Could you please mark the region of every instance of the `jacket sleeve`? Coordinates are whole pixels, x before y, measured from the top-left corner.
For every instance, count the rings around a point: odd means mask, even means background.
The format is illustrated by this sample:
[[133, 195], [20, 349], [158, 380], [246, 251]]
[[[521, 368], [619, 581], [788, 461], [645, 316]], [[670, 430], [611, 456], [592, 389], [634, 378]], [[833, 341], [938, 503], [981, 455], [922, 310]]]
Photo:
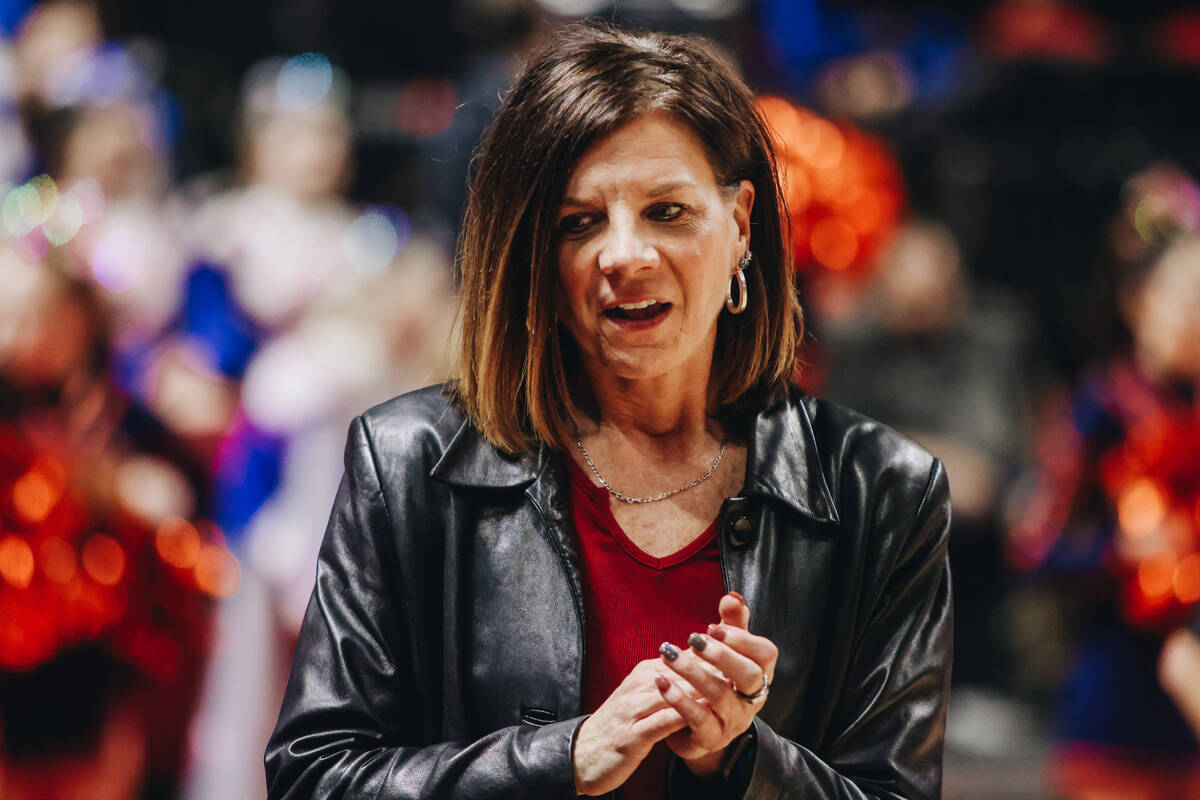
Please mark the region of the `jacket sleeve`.
[[332, 798], [382, 800], [396, 798], [471, 797], [538, 798], [575, 796], [570, 747], [579, 720], [569, 720], [540, 727], [514, 726], [497, 730], [473, 742], [428, 742], [430, 721], [421, 719], [421, 706], [432, 704], [417, 684], [415, 664], [420, 664], [408, 615], [414, 611], [399, 603], [403, 593], [391, 524], [366, 423], [360, 416], [352, 425], [345, 455], [345, 471], [321, 548], [314, 591], [302, 626], [279, 719], [265, 752], [269, 798]]
[[757, 749], [744, 797], [766, 800], [789, 798], [941, 798], [942, 754], [952, 652], [952, 615], [948, 553], [950, 506], [948, 484], [944, 468], [935, 459], [912, 526], [893, 559], [893, 565], [852, 655], [827, 742], [819, 754], [781, 736], [759, 717], [755, 721]]

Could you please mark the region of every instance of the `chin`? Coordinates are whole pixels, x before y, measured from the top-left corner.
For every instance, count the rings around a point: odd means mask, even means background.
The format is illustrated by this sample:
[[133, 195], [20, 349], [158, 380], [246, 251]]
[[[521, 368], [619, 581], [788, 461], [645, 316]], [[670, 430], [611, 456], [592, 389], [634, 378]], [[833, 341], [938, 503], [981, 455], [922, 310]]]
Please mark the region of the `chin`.
[[600, 360], [601, 368], [610, 375], [625, 380], [644, 380], [657, 378], [686, 369], [687, 359], [660, 353], [619, 353], [607, 355]]

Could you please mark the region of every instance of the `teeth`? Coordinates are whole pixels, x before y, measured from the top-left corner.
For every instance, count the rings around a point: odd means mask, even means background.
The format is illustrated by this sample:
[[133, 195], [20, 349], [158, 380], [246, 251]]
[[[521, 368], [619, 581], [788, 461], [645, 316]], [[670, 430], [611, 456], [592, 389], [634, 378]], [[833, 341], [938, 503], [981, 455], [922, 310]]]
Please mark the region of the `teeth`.
[[622, 304], [618, 306], [620, 309], [628, 311], [643, 309], [655, 304], [658, 301], [652, 300], [646, 300], [636, 303]]

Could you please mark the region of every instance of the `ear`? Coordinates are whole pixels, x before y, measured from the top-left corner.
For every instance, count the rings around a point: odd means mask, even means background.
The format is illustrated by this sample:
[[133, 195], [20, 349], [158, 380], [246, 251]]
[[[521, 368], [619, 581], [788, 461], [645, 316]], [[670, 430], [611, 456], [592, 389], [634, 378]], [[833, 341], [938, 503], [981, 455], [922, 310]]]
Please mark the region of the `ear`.
[[755, 187], [751, 181], [743, 179], [738, 185], [733, 201], [733, 220], [737, 230], [738, 240], [738, 254], [743, 253], [749, 248], [750, 240], [750, 219], [755, 197]]

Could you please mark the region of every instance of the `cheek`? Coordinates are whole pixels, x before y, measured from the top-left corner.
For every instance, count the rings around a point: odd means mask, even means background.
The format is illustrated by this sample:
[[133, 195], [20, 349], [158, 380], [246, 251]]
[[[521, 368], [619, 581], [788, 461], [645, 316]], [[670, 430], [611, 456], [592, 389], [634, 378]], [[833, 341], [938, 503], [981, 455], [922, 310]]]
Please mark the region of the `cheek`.
[[591, 289], [588, 278], [588, 271], [580, 268], [577, 260], [572, 260], [572, 254], [564, 252], [559, 256], [558, 285], [556, 292], [556, 309], [563, 322], [573, 330], [577, 328], [583, 311], [588, 307], [588, 301]]

